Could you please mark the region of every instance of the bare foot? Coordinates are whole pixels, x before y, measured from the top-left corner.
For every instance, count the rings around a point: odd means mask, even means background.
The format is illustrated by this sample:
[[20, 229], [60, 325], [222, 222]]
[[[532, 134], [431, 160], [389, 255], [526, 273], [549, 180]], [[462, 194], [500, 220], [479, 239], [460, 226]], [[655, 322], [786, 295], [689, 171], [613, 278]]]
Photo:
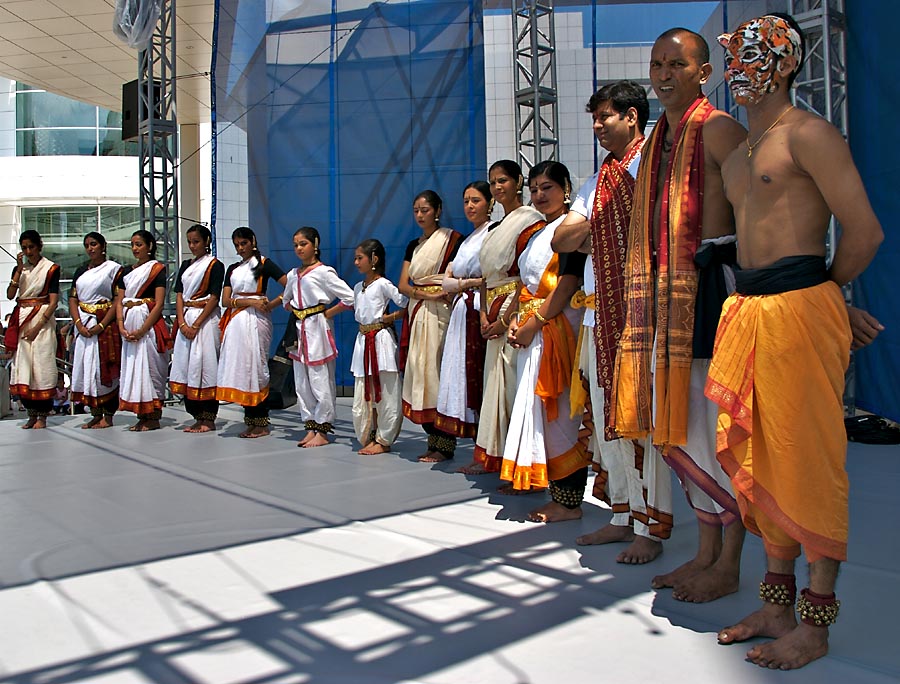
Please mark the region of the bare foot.
[[654, 577], [651, 582], [651, 587], [655, 589], [674, 587], [683, 582], [689, 577], [699, 572], [708, 568], [712, 563], [706, 563], [695, 558], [691, 560], [668, 573]]
[[102, 420], [102, 416], [93, 416], [88, 422], [81, 425], [81, 429], [92, 429]]
[[143, 429], [140, 431], [152, 431], [160, 429], [161, 426], [159, 420], [152, 419], [144, 421]]
[[663, 550], [663, 544], [659, 541], [653, 540], [643, 536], [636, 535], [633, 542], [623, 551], [617, 556], [616, 560], [618, 563], [639, 565], [651, 562], [661, 554]]
[[199, 420], [193, 424], [184, 428], [183, 427], [183, 432], [190, 433], [194, 433], [199, 432], [200, 422]]
[[793, 631], [797, 624], [793, 611], [793, 606], [782, 606], [770, 603], [764, 603], [760, 609], [742, 619], [739, 623], [723, 629], [717, 635], [718, 643], [725, 645], [741, 642], [757, 637], [780, 638]]
[[308, 441], [312, 439], [317, 433], [313, 430], [309, 430], [302, 440], [299, 441], [297, 445], [299, 447], [304, 447]]
[[674, 586], [672, 596], [677, 600], [695, 603], [702, 603], [712, 601], [737, 591], [739, 587], [739, 572], [734, 570], [725, 570], [717, 563], [710, 567], [686, 578]]
[[37, 417], [30, 417], [28, 421], [23, 425], [20, 427], [23, 429], [33, 429], [37, 421]]
[[313, 437], [303, 443], [303, 448], [311, 448], [323, 446], [328, 445], [329, 441], [325, 435], [321, 433], [315, 432]]
[[629, 526], [621, 526], [610, 523], [593, 532], [576, 537], [576, 545], [600, 545], [610, 543], [632, 541], [634, 537], [633, 529]]
[[197, 430], [196, 428], [195, 433], [202, 433], [213, 432], [217, 430], [214, 420], [202, 420], [198, 422]]
[[457, 473], [461, 473], [469, 475], [480, 475], [489, 472], [485, 469], [484, 465], [476, 461], [472, 461], [471, 463], [460, 467], [456, 470]]
[[243, 432], [239, 434], [239, 438], [246, 438], [253, 439], [267, 436], [270, 434], [268, 426], [252, 426], [254, 427], [249, 427]]
[[39, 417], [35, 419], [33, 424], [32, 429], [44, 429], [47, 427], [46, 418], [44, 417]]
[[770, 643], [762, 644], [751, 649], [747, 654], [747, 659], [761, 667], [772, 669], [787, 670], [796, 669], [828, 654], [828, 636], [829, 632], [827, 627], [816, 627], [802, 622], [785, 635]]
[[439, 452], [433, 451], [429, 451], [429, 452], [419, 457], [417, 460], [422, 463], [438, 463], [450, 460], [451, 457], [449, 457]]
[[584, 515], [580, 506], [574, 509], [568, 508], [554, 501], [552, 501], [532, 511], [528, 515], [528, 519], [534, 522], [542, 522], [549, 523], [580, 519]]
[[113, 420], [111, 416], [102, 416], [90, 429], [102, 429], [109, 428], [113, 426]]
[[358, 453], [368, 455], [380, 454], [385, 453], [389, 453], [390, 448], [381, 444], [377, 442], [374, 442], [359, 451]]
[[135, 432], [143, 431], [143, 426], [145, 421], [139, 419], [135, 424], [131, 425], [128, 429], [128, 431]]
[[363, 445], [357, 452], [359, 454], [367, 454], [369, 453], [368, 449], [369, 449], [376, 443], [373, 441], [369, 441]]

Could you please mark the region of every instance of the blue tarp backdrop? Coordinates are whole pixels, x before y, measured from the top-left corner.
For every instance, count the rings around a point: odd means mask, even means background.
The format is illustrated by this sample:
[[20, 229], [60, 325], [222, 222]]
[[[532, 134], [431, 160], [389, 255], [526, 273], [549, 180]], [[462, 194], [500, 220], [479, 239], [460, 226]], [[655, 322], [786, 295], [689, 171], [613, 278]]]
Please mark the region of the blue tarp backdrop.
[[[379, 237], [388, 249], [388, 276], [396, 281], [405, 244], [419, 233], [411, 217], [411, 200], [421, 189], [434, 188], [446, 200], [442, 223], [466, 232], [471, 230], [461, 214], [461, 192], [466, 182], [486, 176], [484, 65], [481, 3], [476, 0], [401, 0], [366, 5], [345, 0], [218, 0], [214, 68], [214, 132], [238, 125], [246, 136], [249, 219], [263, 250], [285, 269], [298, 265], [291, 248], [291, 235], [301, 225], [317, 226], [323, 237], [323, 259], [352, 284], [359, 278], [352, 264], [353, 247], [366, 237]], [[900, 421], [900, 303], [891, 285], [900, 257], [900, 239], [893, 222], [900, 213], [900, 154], [900, 131], [892, 119], [900, 108], [900, 91], [887, 74], [894, 27], [900, 17], [900, 3], [847, 0], [849, 113], [849, 144], [887, 238], [874, 262], [853, 287], [855, 304], [870, 311], [887, 327], [875, 344], [855, 354], [857, 406]], [[350, 386], [349, 359], [356, 328], [350, 314], [342, 315], [335, 326], [340, 350], [337, 383]], [[728, 0], [721, 15], [726, 31], [747, 11], [758, 12], [760, 3]], [[690, 9], [711, 13], [710, 2], [693, 2]], [[230, 233], [235, 225], [219, 221], [218, 231]], [[287, 317], [282, 311], [275, 322], [282, 330]]]
[[[303, 2], [275, 17], [273, 5], [259, 0], [220, 0], [216, 68], [216, 128], [237, 124], [246, 132], [249, 186], [249, 224], [258, 234], [261, 250], [286, 270], [299, 264], [290, 244], [294, 231], [305, 224], [316, 227], [322, 235], [322, 261], [333, 266], [351, 285], [362, 278], [353, 267], [354, 246], [370, 236], [382, 240], [388, 252], [388, 276], [396, 282], [407, 242], [421, 233], [412, 218], [412, 200], [421, 189], [435, 189], [446, 201], [441, 223], [467, 233], [471, 230], [462, 213], [462, 191], [467, 182], [486, 177], [481, 3], [442, 1], [380, 3], [344, 10], [335, 2], [323, 15], [310, 16], [311, 6]], [[357, 327], [350, 312], [335, 319], [339, 354], [337, 384], [353, 385], [348, 366]], [[287, 316], [276, 317], [276, 329], [282, 329]]]
[[896, 228], [900, 210], [900, 130], [895, 122], [900, 107], [900, 88], [891, 76], [896, 24], [900, 19], [900, 4], [884, 2], [874, 3], [851, 0], [847, 4], [848, 47], [849, 139], [854, 158], [859, 168], [870, 199], [884, 229], [885, 239], [874, 261], [854, 285], [854, 299], [857, 305], [870, 311], [886, 328], [874, 344], [856, 354], [856, 400], [859, 407], [900, 422], [900, 300], [893, 285], [900, 261], [900, 235]]

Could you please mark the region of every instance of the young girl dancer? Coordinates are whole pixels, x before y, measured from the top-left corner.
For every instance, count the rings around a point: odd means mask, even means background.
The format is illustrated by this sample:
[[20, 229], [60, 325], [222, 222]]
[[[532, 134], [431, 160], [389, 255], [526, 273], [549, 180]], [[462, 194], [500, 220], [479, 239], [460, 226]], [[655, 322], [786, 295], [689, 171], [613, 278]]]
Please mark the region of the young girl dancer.
[[249, 227], [239, 227], [232, 233], [232, 240], [241, 262], [230, 266], [226, 272], [222, 293], [222, 303], [227, 309], [220, 323], [222, 335], [217, 377], [216, 400], [238, 403], [243, 406], [246, 429], [238, 435], [243, 438], [257, 438], [269, 435], [269, 410], [266, 400], [268, 396], [270, 379], [268, 366], [269, 350], [273, 330], [270, 312], [280, 304], [282, 295], [270, 301], [265, 294], [269, 280], [275, 280], [283, 287], [286, 282], [286, 275], [273, 261], [261, 255], [257, 247], [255, 234]]
[[135, 412], [139, 421], [130, 427], [129, 431], [140, 432], [159, 429], [165, 392], [168, 350], [170, 346], [170, 336], [162, 316], [166, 290], [165, 265], [155, 260], [156, 240], [147, 230], [139, 230], [132, 234], [131, 247], [136, 263], [122, 269], [116, 284], [117, 293], [116, 308], [119, 331], [123, 339], [120, 381], [120, 410]]
[[90, 407], [91, 419], [80, 427], [84, 429], [99, 429], [111, 427], [119, 401], [118, 391], [122, 340], [115, 325], [116, 310], [114, 305], [113, 285], [122, 266], [106, 258], [106, 240], [100, 233], [92, 232], [86, 235], [83, 242], [89, 262], [78, 269], [74, 275], [68, 301], [69, 312], [74, 322], [74, 345], [72, 379], [72, 401]]
[[207, 227], [197, 224], [187, 230], [187, 242], [193, 257], [182, 263], [175, 281], [177, 328], [170, 378], [170, 388], [173, 394], [183, 395], [186, 409], [193, 417], [195, 422], [183, 430], [190, 433], [202, 433], [215, 430], [218, 402], [216, 398], [217, 371], [220, 342], [219, 319], [219, 299], [222, 290], [225, 272], [224, 265], [211, 255], [211, 233]]
[[10, 381], [11, 392], [19, 397], [28, 412], [28, 420], [22, 429], [41, 429], [46, 427], [46, 418], [52, 409], [57, 382], [56, 350], [57, 344], [55, 312], [58, 301], [60, 266], [41, 256], [43, 245], [41, 237], [37, 231], [27, 230], [21, 234], [19, 242], [21, 248], [7, 290], [7, 298], [16, 300], [16, 306], [11, 316], [5, 339], [6, 348], [15, 354]]
[[[305, 421], [306, 435], [297, 445], [301, 447], [316, 447], [328, 444], [327, 434], [333, 432], [332, 424], [336, 414], [335, 359], [338, 354], [331, 326], [327, 320], [341, 312], [353, 307], [353, 291], [337, 274], [335, 269], [320, 262], [320, 239], [318, 231], [311, 227], [302, 227], [295, 232], [293, 239], [294, 249], [302, 264], [288, 273], [283, 299], [283, 306], [296, 317], [298, 348], [289, 354], [293, 361], [295, 385], [301, 417]], [[329, 309], [327, 305], [338, 298], [340, 302]]]
[[[354, 398], [352, 414], [357, 438], [361, 445], [360, 454], [376, 454], [388, 452], [401, 427], [402, 421], [401, 390], [397, 354], [397, 342], [390, 328], [396, 320], [404, 316], [408, 300], [385, 276], [385, 248], [379, 240], [367, 239], [356, 248], [354, 263], [365, 279], [354, 287], [354, 313], [360, 329], [354, 347], [351, 369], [355, 379]], [[389, 302], [394, 302], [401, 310], [387, 314]]]

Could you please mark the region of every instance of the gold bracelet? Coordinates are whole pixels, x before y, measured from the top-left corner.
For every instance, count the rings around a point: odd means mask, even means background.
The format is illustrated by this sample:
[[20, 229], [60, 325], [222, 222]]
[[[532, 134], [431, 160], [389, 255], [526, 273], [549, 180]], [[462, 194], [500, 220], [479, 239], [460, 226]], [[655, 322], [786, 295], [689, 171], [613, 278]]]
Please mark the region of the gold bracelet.
[[547, 319], [542, 316], [536, 308], [533, 313], [533, 315], [542, 325], [542, 326], [547, 324], [548, 323]]
[[103, 323], [102, 322], [98, 322], [100, 323], [98, 324], [101, 330], [101, 331], [105, 330], [105, 327]]
[[18, 288], [19, 282], [15, 280], [11, 280], [10, 283]]

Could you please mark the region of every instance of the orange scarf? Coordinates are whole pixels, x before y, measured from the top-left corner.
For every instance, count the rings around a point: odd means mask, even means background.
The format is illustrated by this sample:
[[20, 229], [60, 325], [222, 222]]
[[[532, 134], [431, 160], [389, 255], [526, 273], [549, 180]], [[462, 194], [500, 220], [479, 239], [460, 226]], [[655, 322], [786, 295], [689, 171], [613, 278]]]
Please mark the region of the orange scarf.
[[[543, 402], [547, 418], [551, 422], [558, 418], [558, 398], [570, 385], [575, 358], [576, 337], [566, 316], [562, 312], [547, 321], [541, 330], [543, 337], [543, 348], [535, 393]], [[536, 293], [532, 295], [524, 285], [520, 290], [519, 298], [520, 306], [536, 299], [545, 300], [555, 288], [558, 281], [558, 254], [554, 253], [543, 274]], [[519, 325], [524, 324], [532, 315], [532, 311], [519, 317]]]

